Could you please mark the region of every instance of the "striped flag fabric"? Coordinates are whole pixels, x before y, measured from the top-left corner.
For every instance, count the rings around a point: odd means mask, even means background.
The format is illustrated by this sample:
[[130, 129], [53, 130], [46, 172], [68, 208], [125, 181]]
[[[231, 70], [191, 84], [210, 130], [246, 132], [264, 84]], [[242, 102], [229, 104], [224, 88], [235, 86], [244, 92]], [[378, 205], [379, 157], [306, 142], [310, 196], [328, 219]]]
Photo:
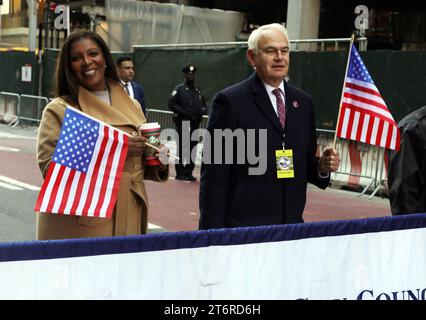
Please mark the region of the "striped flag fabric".
[[111, 218], [114, 206], [117, 198], [119, 184], [127, 154], [128, 144], [128, 138], [127, 134], [68, 106], [66, 110], [58, 141], [45, 179], [35, 205], [35, 211], [48, 213], [107, 218]]
[[343, 89], [342, 97], [337, 128], [337, 136], [343, 138], [379, 146], [394, 150], [399, 150], [400, 140], [400, 133], [397, 124], [389, 111], [387, 106], [378, 90], [353, 43], [351, 47], [346, 77]]

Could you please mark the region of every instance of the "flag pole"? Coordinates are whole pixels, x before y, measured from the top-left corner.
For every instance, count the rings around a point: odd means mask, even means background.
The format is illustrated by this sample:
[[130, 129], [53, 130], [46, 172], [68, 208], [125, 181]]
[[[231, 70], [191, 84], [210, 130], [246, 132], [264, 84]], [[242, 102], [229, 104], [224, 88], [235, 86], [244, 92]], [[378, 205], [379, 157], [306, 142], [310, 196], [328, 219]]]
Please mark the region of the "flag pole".
[[346, 82], [349, 64], [350, 58], [351, 56], [352, 46], [354, 42], [355, 38], [355, 34], [353, 33], [351, 37], [349, 49], [349, 51], [344, 79], [342, 90], [341, 97], [339, 105], [339, 110], [337, 120], [335, 133], [333, 145], [333, 149], [336, 149], [337, 133], [337, 132], [339, 125], [341, 109], [344, 93], [344, 89]]

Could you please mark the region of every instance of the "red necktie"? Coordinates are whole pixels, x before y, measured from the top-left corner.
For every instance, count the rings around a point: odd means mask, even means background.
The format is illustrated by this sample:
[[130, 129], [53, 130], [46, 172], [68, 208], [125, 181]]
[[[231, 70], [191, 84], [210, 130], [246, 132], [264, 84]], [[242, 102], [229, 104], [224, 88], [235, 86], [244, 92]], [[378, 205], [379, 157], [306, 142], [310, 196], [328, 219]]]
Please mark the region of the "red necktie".
[[280, 93], [280, 89], [276, 88], [271, 92], [275, 95], [277, 104], [278, 117], [283, 128], [284, 128], [286, 115], [285, 112], [285, 106], [282, 97]]

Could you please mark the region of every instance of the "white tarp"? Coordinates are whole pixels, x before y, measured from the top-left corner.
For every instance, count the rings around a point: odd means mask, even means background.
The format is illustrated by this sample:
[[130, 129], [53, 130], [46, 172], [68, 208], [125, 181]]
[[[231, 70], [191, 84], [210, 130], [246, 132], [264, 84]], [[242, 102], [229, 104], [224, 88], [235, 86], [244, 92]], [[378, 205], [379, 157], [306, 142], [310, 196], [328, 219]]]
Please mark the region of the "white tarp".
[[121, 0], [105, 0], [106, 14], [108, 25], [108, 44], [111, 50], [130, 52], [132, 45], [172, 44], [193, 43], [204, 43], [236, 41], [236, 38], [242, 30], [245, 18], [244, 13], [214, 9], [209, 9], [166, 3], [160, 3], [149, 1]]

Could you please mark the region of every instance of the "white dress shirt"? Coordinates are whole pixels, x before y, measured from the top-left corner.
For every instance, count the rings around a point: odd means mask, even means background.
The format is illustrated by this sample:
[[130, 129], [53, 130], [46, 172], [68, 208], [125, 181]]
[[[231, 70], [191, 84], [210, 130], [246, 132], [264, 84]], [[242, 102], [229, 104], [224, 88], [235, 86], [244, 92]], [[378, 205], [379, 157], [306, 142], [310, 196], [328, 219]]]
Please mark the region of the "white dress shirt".
[[[271, 92], [276, 88], [264, 82], [263, 83], [264, 85], [269, 97], [272, 104], [275, 112], [277, 115], [278, 117], [278, 112], [277, 107], [276, 96]], [[285, 106], [285, 94], [283, 81], [282, 81], [279, 86], [281, 96]]]
[[[127, 82], [127, 87], [129, 92], [129, 96], [133, 98], [134, 98], [134, 92], [132, 86], [130, 82]], [[124, 81], [120, 80], [121, 83], [124, 89], [125, 90], [126, 90], [125, 87], [126, 83]]]

